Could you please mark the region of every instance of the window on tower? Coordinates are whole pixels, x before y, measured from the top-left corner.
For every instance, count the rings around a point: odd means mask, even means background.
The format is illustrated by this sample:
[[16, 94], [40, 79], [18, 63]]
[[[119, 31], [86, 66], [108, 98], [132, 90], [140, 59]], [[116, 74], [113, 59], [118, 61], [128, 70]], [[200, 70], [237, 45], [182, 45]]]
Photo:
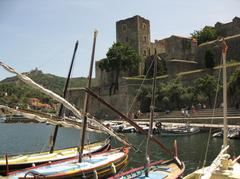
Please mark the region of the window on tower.
[[144, 30], [148, 28], [147, 27], [145, 23], [143, 23], [142, 27]]
[[147, 42], [147, 37], [145, 35], [143, 40], [145, 41], [143, 42]]
[[127, 26], [128, 25], [124, 24], [122, 26], [122, 30], [124, 33], [127, 29]]

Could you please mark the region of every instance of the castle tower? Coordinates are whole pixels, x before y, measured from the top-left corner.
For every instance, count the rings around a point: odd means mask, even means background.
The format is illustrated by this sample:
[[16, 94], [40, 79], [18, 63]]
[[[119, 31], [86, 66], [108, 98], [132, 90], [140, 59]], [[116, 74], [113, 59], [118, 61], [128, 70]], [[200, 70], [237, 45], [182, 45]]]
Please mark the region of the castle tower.
[[139, 75], [143, 75], [144, 65], [144, 61], [149, 54], [150, 42], [150, 24], [149, 20], [143, 18], [137, 15], [133, 17], [122, 20], [116, 22], [116, 41], [119, 42], [129, 45], [134, 48], [141, 58], [141, 60], [139, 66]]

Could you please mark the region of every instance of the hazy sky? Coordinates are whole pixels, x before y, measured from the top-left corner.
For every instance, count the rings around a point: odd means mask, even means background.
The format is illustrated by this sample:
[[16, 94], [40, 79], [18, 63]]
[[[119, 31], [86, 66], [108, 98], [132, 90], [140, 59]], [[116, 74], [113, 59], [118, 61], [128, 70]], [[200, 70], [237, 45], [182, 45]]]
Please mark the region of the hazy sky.
[[[151, 40], [165, 38], [173, 34], [184, 36], [188, 36], [192, 31], [201, 29], [206, 25], [214, 25], [217, 21], [225, 23], [230, 21], [236, 16], [240, 16], [240, 0], [200, 0], [196, 1], [192, 0], [0, 0], [0, 60], [10, 65], [15, 68], [20, 72], [29, 71], [37, 67], [45, 73], [50, 73], [61, 76], [67, 75], [74, 46], [76, 40], [79, 40], [79, 48], [77, 53], [73, 76], [87, 76], [92, 47], [93, 32], [96, 28], [99, 31], [96, 49], [96, 60], [104, 58], [107, 51], [116, 38], [115, 22], [135, 15], [139, 15], [150, 20], [151, 28]], [[0, 68], [0, 80], [12, 75]]]

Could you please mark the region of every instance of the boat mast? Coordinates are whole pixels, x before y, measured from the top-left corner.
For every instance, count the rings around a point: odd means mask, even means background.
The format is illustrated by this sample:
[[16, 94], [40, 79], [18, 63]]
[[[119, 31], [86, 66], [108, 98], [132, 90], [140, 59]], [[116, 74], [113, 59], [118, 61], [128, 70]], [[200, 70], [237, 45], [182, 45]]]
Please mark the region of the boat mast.
[[[89, 97], [88, 93], [86, 93], [84, 103], [84, 114], [85, 114], [83, 119], [82, 126], [81, 141], [79, 155], [79, 162], [81, 162], [83, 153], [85, 137], [87, 124], [87, 117], [88, 109]], [[93, 41], [92, 54], [91, 59], [89, 72], [88, 81], [87, 87], [90, 88], [91, 88], [91, 84], [92, 74], [94, 60], [95, 50], [96, 43], [97, 31], [94, 31], [94, 37]]]
[[[74, 61], [76, 52], [78, 47], [78, 41], [76, 41], [74, 49], [74, 52], [72, 58], [70, 67], [66, 82], [65, 83], [63, 95], [63, 98], [66, 98], [68, 86], [69, 84], [70, 78], [72, 71]], [[54, 129], [54, 131], [52, 139], [52, 144], [50, 149], [50, 153], [53, 153], [55, 147], [56, 139], [59, 127], [59, 125], [56, 125]], [[58, 117], [62, 117], [63, 113], [63, 104], [61, 104], [58, 112]]]
[[152, 90], [151, 102], [150, 109], [150, 122], [147, 138], [146, 156], [147, 165], [145, 166], [147, 167], [146, 171], [145, 176], [148, 176], [148, 167], [150, 163], [150, 137], [152, 136], [153, 120], [154, 115], [155, 101], [155, 95], [156, 81], [157, 65], [157, 59], [156, 52], [155, 50], [155, 54], [153, 59], [154, 63], [153, 81]]
[[227, 119], [227, 80], [226, 63], [226, 58], [227, 50], [228, 48], [224, 39], [222, 41], [222, 51], [223, 67], [223, 120], [224, 128], [223, 143], [223, 147], [226, 147], [227, 145], [227, 141], [228, 129], [227, 124], [228, 126]]

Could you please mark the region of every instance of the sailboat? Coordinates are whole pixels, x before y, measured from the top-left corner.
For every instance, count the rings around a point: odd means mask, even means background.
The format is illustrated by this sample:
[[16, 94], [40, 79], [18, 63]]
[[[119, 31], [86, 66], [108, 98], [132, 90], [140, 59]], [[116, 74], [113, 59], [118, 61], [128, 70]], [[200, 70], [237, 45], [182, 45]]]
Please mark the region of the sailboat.
[[240, 158], [240, 156], [233, 160], [231, 159], [229, 154], [227, 154], [227, 151], [229, 147], [227, 144], [228, 129], [227, 126], [227, 91], [226, 62], [226, 58], [227, 50], [228, 48], [224, 39], [220, 40], [222, 47], [223, 71], [223, 122], [224, 126], [223, 135], [223, 145], [222, 149], [210, 166], [203, 168], [200, 169], [184, 177], [184, 179], [239, 179], [240, 177], [240, 165], [238, 161]]
[[[57, 130], [59, 126], [60, 125], [56, 125], [54, 133], [53, 140], [51, 141], [52, 145], [50, 151], [39, 152], [35, 153], [31, 153], [25, 154], [0, 157], [0, 175], [4, 175], [12, 171], [30, 167], [33, 165], [38, 165], [46, 163], [55, 161], [64, 160], [64, 159], [73, 158], [78, 156], [78, 147], [72, 147], [58, 150], [54, 150], [56, 140]], [[84, 146], [82, 146], [84, 150], [84, 154], [87, 154], [101, 152], [109, 149], [111, 140], [109, 138], [104, 141], [101, 141], [97, 142]], [[78, 40], [75, 44], [74, 51], [66, 83], [65, 85], [63, 97], [65, 98], [66, 97], [67, 89], [70, 77], [76, 52], [78, 47]], [[59, 115], [57, 116], [62, 117], [63, 105], [60, 106]], [[7, 162], [7, 167], [6, 165]]]
[[[81, 158], [81, 163], [78, 157], [65, 159], [60, 161], [54, 162], [49, 161], [48, 163], [37, 166], [33, 166], [22, 170], [18, 170], [13, 172], [9, 172], [6, 178], [14, 178], [12, 179], [21, 178], [31, 178], [35, 177], [35, 178], [39, 177], [50, 178], [62, 178], [83, 177], [87, 177], [104, 178], [110, 176], [119, 171], [122, 167], [126, 165], [128, 160], [128, 147], [121, 147], [123, 148], [109, 150], [110, 151], [93, 154], [84, 155], [84, 149]], [[36, 88], [41, 89], [41, 91], [50, 96], [57, 101], [62, 103], [65, 107], [73, 112], [78, 118], [82, 118], [82, 113], [64, 99], [58, 95], [46, 89], [35, 83], [26, 76], [16, 72], [14, 69], [0, 62], [0, 65], [12, 72], [16, 73], [18, 77], [22, 80], [27, 80], [29, 85], [30, 84]], [[130, 146], [129, 144], [117, 136], [115, 136], [113, 132], [93, 119], [89, 118], [87, 119], [97, 125], [104, 130], [126, 145]], [[6, 168], [8, 168], [8, 160], [6, 160]]]
[[[63, 98], [49, 90], [46, 89], [36, 83], [26, 76], [17, 72], [12, 68], [0, 62], [0, 66], [2, 66], [8, 71], [16, 74], [22, 81], [39, 90], [64, 105], [67, 109], [72, 111], [75, 116], [79, 118], [84, 118], [81, 143], [81, 146], [78, 158], [62, 160], [57, 162], [49, 162], [49, 163], [13, 172], [8, 173], [7, 178], [31, 178], [35, 177], [54, 178], [62, 178], [85, 177], [103, 178], [110, 176], [119, 171], [122, 167], [126, 165], [128, 160], [128, 147], [124, 147], [117, 149], [113, 149], [107, 152], [100, 153], [96, 154], [84, 155], [84, 139], [87, 121], [88, 120], [96, 125], [100, 127], [111, 135], [115, 136], [115, 137], [126, 145], [130, 146], [126, 141], [117, 136], [110, 130], [94, 119], [89, 118], [87, 111], [88, 105], [88, 94], [86, 95], [84, 109], [84, 113], [81, 112]], [[91, 79], [92, 68], [93, 62], [93, 54], [92, 56], [91, 65], [89, 73], [90, 73], [89, 78]], [[95, 45], [96, 32], [94, 32], [94, 43]], [[89, 79], [88, 87], [90, 87], [90, 81]]]
[[178, 159], [177, 155], [177, 151], [176, 140], [175, 143], [174, 148], [175, 150], [173, 159], [166, 161], [161, 160], [153, 162], [150, 161], [150, 137], [152, 137], [153, 127], [153, 120], [155, 104], [155, 91], [156, 83], [157, 61], [157, 56], [155, 52], [155, 55], [153, 59], [154, 61], [154, 71], [153, 78], [152, 93], [150, 109], [150, 117], [149, 128], [147, 138], [146, 155], [145, 153], [146, 159], [146, 163], [144, 166], [137, 168], [132, 169], [128, 171], [121, 173], [118, 174], [110, 178], [113, 179], [117, 178], [128, 179], [139, 178], [144, 179], [142, 178], [155, 179], [174, 179], [178, 178], [182, 175], [185, 168], [183, 163]]

